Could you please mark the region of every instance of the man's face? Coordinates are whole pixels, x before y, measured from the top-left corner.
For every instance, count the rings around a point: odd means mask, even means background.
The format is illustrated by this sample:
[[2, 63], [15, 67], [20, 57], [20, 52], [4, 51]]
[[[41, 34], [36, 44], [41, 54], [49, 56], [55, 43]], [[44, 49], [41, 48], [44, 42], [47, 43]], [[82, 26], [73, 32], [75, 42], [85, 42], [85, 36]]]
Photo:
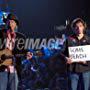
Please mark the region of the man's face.
[[77, 22], [75, 28], [74, 32], [78, 35], [79, 34], [83, 34], [85, 29], [85, 28], [82, 22]]
[[13, 30], [15, 30], [15, 29], [17, 25], [15, 21], [13, 20], [9, 20], [10, 24], [10, 28]]
[[29, 52], [28, 51], [26, 56], [28, 60], [32, 58], [33, 57], [33, 53]]

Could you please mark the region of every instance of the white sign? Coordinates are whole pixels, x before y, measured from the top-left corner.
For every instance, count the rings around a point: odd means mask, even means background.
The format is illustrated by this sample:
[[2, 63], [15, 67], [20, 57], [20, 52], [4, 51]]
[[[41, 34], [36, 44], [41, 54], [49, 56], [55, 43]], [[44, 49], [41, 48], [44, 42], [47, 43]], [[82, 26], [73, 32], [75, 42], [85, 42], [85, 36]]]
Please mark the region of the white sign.
[[90, 61], [90, 45], [86, 45], [82, 46], [76, 46], [72, 47], [74, 46], [68, 48], [69, 52], [69, 56], [72, 60], [73, 62], [84, 61]]

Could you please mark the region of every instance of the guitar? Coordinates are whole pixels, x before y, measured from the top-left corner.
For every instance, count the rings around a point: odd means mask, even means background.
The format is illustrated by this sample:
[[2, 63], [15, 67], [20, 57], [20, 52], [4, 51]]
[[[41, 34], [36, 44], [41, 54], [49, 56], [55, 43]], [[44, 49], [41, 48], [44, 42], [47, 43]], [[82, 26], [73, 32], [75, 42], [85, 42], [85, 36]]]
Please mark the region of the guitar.
[[6, 48], [2, 50], [0, 50], [0, 66], [5, 65], [3, 66], [7, 66], [12, 65], [13, 61], [12, 63], [12, 51]]
[[3, 49], [5, 50], [0, 50], [0, 66], [5, 65], [3, 66], [8, 66], [13, 64], [13, 57], [18, 57], [25, 56], [25, 54], [17, 54], [13, 55], [11, 50], [7, 49]]
[[0, 71], [4, 71], [7, 67], [8, 66], [13, 64], [12, 57], [11, 58], [12, 54], [12, 51], [8, 49], [4, 48], [6, 49], [0, 50]]

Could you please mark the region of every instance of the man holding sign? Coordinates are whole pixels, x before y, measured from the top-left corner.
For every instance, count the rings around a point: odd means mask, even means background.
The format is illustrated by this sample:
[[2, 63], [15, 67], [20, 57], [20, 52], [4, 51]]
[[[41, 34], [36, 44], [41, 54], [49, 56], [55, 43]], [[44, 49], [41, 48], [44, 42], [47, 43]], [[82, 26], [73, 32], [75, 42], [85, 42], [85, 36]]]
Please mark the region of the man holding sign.
[[70, 72], [69, 75], [71, 83], [71, 89], [73, 90], [77, 90], [78, 82], [81, 77], [80, 77], [81, 75], [83, 80], [84, 86], [84, 90], [89, 90], [90, 82], [90, 39], [85, 33], [86, 27], [86, 23], [80, 18], [76, 18], [72, 23], [72, 29], [74, 32], [74, 34], [73, 35], [68, 37], [65, 43], [65, 53], [63, 53], [67, 56], [65, 58], [66, 60], [69, 72]]

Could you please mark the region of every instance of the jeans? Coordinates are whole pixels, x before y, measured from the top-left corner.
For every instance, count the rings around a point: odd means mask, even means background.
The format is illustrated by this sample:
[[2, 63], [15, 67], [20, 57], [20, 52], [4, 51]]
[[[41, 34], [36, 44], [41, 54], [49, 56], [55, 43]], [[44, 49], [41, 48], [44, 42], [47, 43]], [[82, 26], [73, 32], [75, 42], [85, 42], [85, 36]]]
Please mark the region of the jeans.
[[7, 90], [18, 90], [18, 79], [16, 71], [15, 73], [10, 73], [9, 75], [8, 86]]
[[4, 71], [5, 72], [0, 72], [0, 90], [17, 90], [18, 84], [18, 80], [16, 71], [15, 73], [11, 73], [9, 74], [8, 72]]
[[71, 86], [71, 90], [77, 90], [78, 82], [80, 78], [81, 74], [82, 76], [84, 86], [84, 90], [89, 90], [90, 84], [90, 71], [85, 71], [87, 72], [79, 73], [70, 73]]
[[7, 90], [7, 86], [8, 78], [8, 73], [6, 72], [0, 72], [0, 90]]

